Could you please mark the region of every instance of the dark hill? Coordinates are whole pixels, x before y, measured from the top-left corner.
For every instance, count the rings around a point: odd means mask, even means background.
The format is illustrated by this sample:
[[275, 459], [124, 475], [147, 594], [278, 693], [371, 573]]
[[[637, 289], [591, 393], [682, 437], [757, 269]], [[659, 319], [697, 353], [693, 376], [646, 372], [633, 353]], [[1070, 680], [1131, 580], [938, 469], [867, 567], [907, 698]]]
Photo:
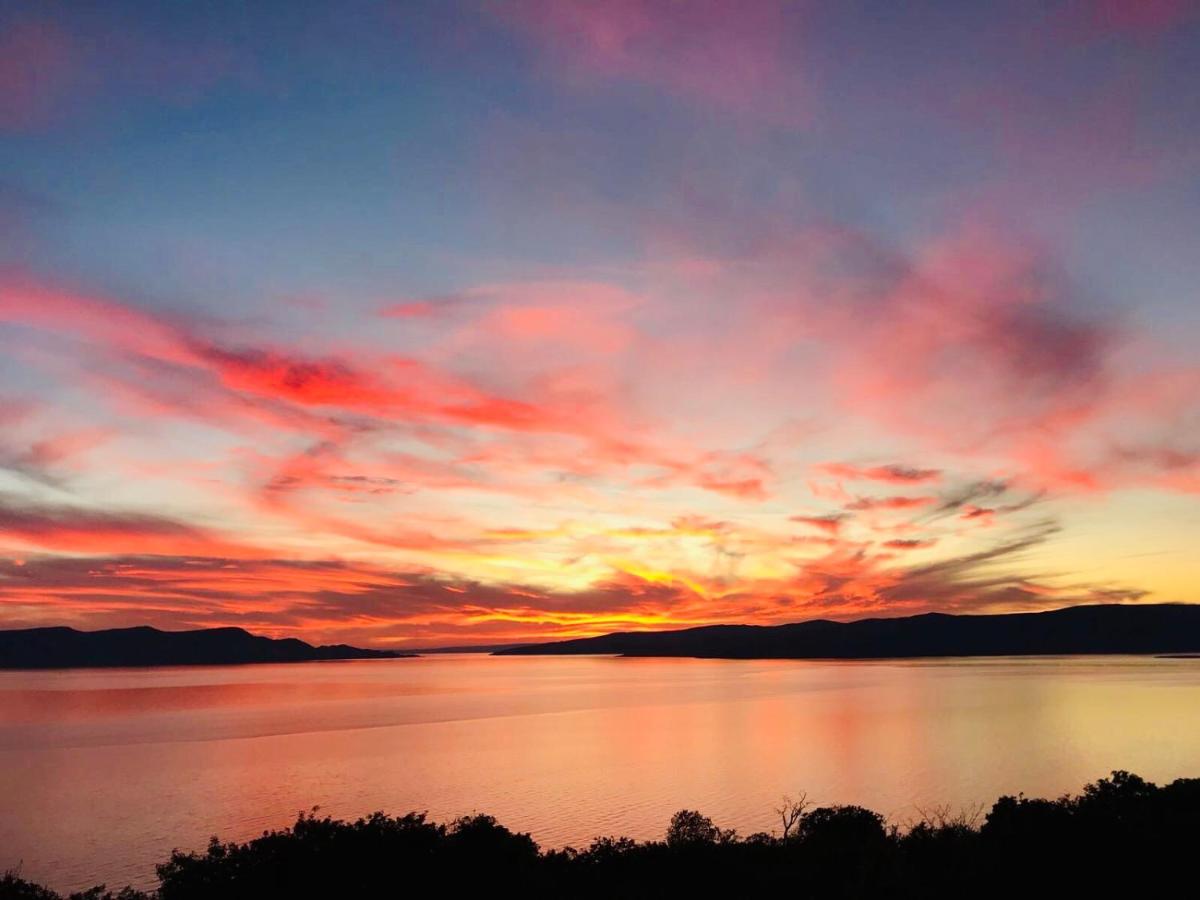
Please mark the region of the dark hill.
[[88, 632], [66, 627], [55, 627], [0, 631], [0, 669], [24, 669], [232, 664], [357, 659], [396, 658], [404, 654], [339, 645], [315, 647], [298, 639], [273, 639], [253, 635], [240, 628], [224, 628], [171, 632], [144, 626]]
[[723, 625], [662, 632], [624, 632], [589, 638], [511, 648], [496, 652], [507, 655], [611, 654], [630, 656], [682, 656], [708, 658], [867, 658], [1074, 654], [1176, 654], [1200, 651], [1200, 604], [1078, 606], [1048, 612], [987, 615], [952, 615], [935, 613], [899, 618], [876, 618], [844, 623], [822, 620], [775, 626]]

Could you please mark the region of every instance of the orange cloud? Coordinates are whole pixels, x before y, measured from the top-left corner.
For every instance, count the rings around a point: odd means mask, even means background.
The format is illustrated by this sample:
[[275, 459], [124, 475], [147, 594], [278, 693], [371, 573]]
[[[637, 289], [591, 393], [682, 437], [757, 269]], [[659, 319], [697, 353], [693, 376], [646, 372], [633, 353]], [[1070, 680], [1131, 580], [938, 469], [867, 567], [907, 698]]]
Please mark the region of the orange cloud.
[[24, 504], [9, 498], [0, 497], [0, 540], [19, 546], [57, 552], [97, 554], [126, 553], [166, 555], [222, 555], [235, 558], [261, 556], [264, 552], [196, 527], [155, 515], [91, 510], [74, 507]]

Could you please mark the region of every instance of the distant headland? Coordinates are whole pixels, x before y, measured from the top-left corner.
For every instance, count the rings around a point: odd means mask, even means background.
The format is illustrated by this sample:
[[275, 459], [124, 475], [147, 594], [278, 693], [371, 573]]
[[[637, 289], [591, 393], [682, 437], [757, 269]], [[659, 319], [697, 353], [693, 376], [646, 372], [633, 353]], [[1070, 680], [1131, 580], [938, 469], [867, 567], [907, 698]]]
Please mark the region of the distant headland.
[[866, 619], [844, 623], [820, 619], [776, 626], [720, 625], [661, 632], [621, 632], [595, 637], [516, 647], [494, 651], [499, 655], [615, 654], [632, 657], [761, 658], [853, 659], [1033, 655], [1124, 654], [1180, 655], [1200, 652], [1200, 604], [1081, 605], [1047, 612], [982, 615], [925, 614], [906, 617]]
[[255, 635], [236, 627], [183, 631], [163, 631], [147, 626], [84, 632], [67, 626], [0, 631], [0, 669], [29, 669], [249, 664], [364, 659], [400, 658], [415, 655], [341, 645], [314, 646], [298, 639], [273, 639]]

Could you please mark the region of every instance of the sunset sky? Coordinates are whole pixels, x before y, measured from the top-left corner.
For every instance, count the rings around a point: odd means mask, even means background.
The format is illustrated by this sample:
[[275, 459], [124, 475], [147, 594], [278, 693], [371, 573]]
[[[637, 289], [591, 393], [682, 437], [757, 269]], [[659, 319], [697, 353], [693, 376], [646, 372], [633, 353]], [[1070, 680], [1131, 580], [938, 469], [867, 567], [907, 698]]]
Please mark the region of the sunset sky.
[[0, 19], [0, 627], [241, 626], [262, 634], [387, 647], [501, 642], [697, 624], [1039, 609], [1082, 603], [1200, 601], [1200, 3], [1179, 0], [995, 3], [494, 2], [337, 4], [321, 13], [283, 4], [3, 3]]

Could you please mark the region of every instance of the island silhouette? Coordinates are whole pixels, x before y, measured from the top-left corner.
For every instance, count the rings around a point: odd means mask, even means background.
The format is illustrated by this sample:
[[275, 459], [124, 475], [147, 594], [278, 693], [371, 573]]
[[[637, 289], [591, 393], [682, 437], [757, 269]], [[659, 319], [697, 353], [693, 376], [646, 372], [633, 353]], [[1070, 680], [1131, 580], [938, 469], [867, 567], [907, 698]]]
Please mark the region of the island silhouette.
[[340, 645], [314, 646], [296, 638], [274, 639], [255, 635], [236, 627], [181, 631], [164, 631], [147, 626], [93, 631], [82, 631], [67, 627], [50, 627], [0, 631], [0, 669], [84, 668], [89, 667], [133, 667], [301, 662], [336, 660], [396, 658], [414, 655]]
[[[488, 652], [494, 655], [616, 655], [640, 657], [847, 659], [1043, 655], [1125, 654], [1183, 656], [1200, 653], [1200, 605], [1182, 604], [1074, 606], [1053, 611], [986, 615], [929, 613], [907, 617], [863, 619], [844, 623], [821, 619], [775, 626], [715, 625], [668, 631], [613, 633], [595, 637], [510, 646], [436, 648], [423, 652]], [[0, 669], [20, 669], [237, 664], [409, 658], [419, 654], [354, 647], [342, 644], [315, 646], [295, 638], [271, 639], [234, 627], [183, 631], [168, 631], [144, 626], [94, 631], [55, 627], [0, 631]]]
[[521, 646], [493, 651], [497, 655], [614, 654], [633, 657], [762, 658], [818, 658], [841, 659], [1030, 655], [1117, 654], [1188, 654], [1200, 651], [1200, 605], [1177, 604], [1073, 606], [1053, 611], [986, 615], [929, 613], [906, 617], [865, 619], [844, 623], [821, 619], [775, 626], [717, 625], [670, 631], [614, 633], [595, 637]]

